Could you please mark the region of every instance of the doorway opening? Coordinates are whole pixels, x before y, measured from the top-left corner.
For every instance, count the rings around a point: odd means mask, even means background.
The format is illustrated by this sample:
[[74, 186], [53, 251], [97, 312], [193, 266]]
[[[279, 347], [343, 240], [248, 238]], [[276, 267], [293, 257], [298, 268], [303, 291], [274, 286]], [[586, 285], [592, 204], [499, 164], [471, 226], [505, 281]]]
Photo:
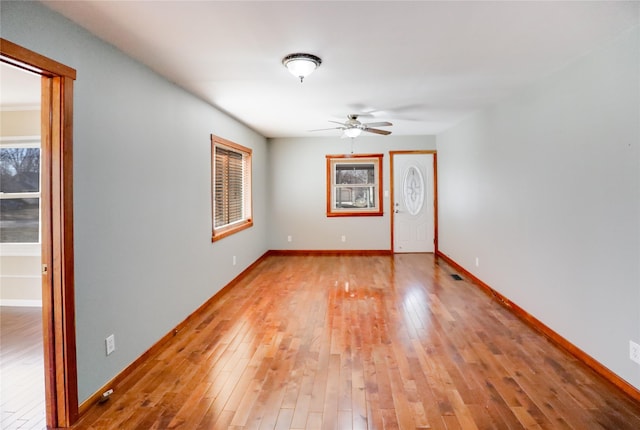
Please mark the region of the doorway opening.
[[0, 39], [0, 62], [7, 64], [40, 76], [40, 208], [41, 264], [42, 318], [46, 423], [47, 427], [68, 427], [78, 419], [78, 404], [74, 308], [73, 203], [72, 151], [73, 111], [73, 85], [76, 75], [75, 70], [4, 39]]
[[1, 62], [0, 67], [0, 268], [0, 341], [2, 353], [0, 372], [2, 383], [0, 387], [0, 427], [8, 429], [19, 428], [45, 428], [45, 400], [42, 313], [40, 203], [40, 165], [41, 89], [40, 76]]

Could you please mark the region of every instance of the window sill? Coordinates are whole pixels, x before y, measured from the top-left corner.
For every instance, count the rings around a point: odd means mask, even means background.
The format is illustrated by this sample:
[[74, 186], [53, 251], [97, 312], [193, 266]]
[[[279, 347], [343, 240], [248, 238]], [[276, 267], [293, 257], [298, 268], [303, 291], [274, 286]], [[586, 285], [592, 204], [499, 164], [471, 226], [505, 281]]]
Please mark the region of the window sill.
[[238, 232], [246, 229], [253, 226], [253, 222], [250, 218], [250, 220], [246, 220], [242, 222], [221, 228], [215, 229], [213, 232], [211, 241], [215, 242], [226, 237]]
[[2, 243], [0, 246], [0, 256], [41, 256], [41, 243]]
[[343, 211], [332, 209], [332, 211], [326, 213], [326, 217], [351, 217], [372, 216], [384, 216], [383, 212], [379, 210], [368, 211]]

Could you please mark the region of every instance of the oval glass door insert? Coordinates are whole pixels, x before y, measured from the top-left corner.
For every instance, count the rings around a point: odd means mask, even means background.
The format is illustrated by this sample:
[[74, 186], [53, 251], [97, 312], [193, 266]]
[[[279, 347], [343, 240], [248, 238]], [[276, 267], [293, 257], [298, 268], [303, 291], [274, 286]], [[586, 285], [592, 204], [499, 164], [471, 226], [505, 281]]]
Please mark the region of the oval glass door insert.
[[421, 172], [417, 167], [412, 165], [406, 169], [403, 182], [403, 198], [405, 207], [411, 215], [417, 215], [421, 210], [424, 202], [425, 194], [425, 189], [423, 176]]

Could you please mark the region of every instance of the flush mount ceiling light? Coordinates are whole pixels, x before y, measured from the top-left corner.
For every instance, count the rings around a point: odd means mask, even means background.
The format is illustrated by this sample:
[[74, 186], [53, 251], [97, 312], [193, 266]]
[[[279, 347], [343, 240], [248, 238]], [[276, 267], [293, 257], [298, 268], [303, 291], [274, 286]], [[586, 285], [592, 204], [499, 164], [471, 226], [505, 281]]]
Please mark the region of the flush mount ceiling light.
[[289, 54], [282, 60], [282, 64], [288, 69], [290, 73], [299, 78], [302, 84], [304, 78], [313, 72], [316, 68], [320, 66], [322, 62], [320, 58], [311, 54], [301, 53]]

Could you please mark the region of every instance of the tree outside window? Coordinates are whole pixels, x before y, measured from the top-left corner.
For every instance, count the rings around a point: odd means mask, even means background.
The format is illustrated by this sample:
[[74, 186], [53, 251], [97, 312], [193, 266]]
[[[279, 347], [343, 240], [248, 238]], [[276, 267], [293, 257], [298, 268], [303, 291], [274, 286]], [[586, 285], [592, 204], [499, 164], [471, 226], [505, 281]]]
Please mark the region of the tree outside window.
[[356, 155], [327, 155], [327, 216], [331, 217], [338, 216], [379, 216], [383, 215], [382, 204], [382, 191], [381, 187], [382, 169], [381, 162], [383, 155], [379, 154]]
[[1, 144], [0, 149], [0, 243], [39, 243], [40, 239], [40, 154], [39, 141], [19, 144]]

